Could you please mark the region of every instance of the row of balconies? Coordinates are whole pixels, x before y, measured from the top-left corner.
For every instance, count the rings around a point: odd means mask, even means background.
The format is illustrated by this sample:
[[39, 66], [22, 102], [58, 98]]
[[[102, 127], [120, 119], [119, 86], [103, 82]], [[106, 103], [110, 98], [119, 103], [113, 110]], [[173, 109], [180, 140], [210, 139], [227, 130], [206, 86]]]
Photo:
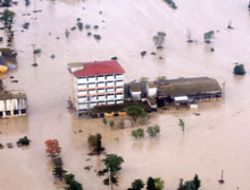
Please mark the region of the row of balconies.
[[103, 95], [99, 96], [87, 97], [82, 97], [77, 99], [78, 103], [83, 103], [90, 102], [94, 101], [94, 102], [98, 101], [97, 102], [103, 101], [116, 100], [122, 100], [124, 99], [124, 95], [122, 94], [118, 94], [116, 95], [105, 95], [107, 96]]
[[75, 89], [80, 90], [88, 89], [99, 88], [104, 88], [111, 87], [120, 86], [124, 86], [124, 82], [122, 81], [117, 81], [115, 82], [100, 82], [96, 83], [80, 84], [75, 84]]
[[115, 101], [110, 101], [94, 102], [86, 103], [82, 104], [78, 104], [77, 107], [78, 110], [85, 110], [90, 109], [96, 106], [106, 105], [121, 104], [125, 102], [122, 100], [117, 100]]
[[86, 96], [101, 95], [112, 94], [123, 93], [124, 91], [124, 89], [122, 88], [115, 88], [117, 89], [111, 88], [113, 89], [103, 89], [87, 90], [79, 91], [75, 94], [78, 96]]
[[124, 75], [106, 75], [104, 76], [96, 76], [90, 77], [76, 78], [77, 82], [77, 84], [81, 84], [95, 82], [110, 81], [118, 80], [122, 80], [124, 79]]
[[27, 103], [26, 99], [9, 99], [5, 100], [0, 100], [0, 109], [1, 113], [2, 111], [6, 111], [26, 109], [27, 107]]

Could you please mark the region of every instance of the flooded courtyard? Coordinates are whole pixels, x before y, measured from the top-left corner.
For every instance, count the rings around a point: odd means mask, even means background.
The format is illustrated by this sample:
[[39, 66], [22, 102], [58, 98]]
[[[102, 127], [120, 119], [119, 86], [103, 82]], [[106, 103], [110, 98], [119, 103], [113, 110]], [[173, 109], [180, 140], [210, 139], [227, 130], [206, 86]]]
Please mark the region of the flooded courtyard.
[[[43, 10], [33, 14], [33, 1], [29, 7], [25, 7], [24, 2], [19, 1], [17, 6], [10, 8], [16, 12], [16, 17], [14, 25], [15, 37], [13, 47], [18, 53], [18, 69], [9, 73], [17, 79], [19, 83], [12, 83], [8, 75], [2, 77], [7, 90], [22, 89], [27, 93], [29, 108], [28, 117], [0, 120], [0, 143], [15, 142], [19, 137], [28, 136], [32, 141], [31, 145], [27, 148], [0, 149], [0, 189], [7, 190], [52, 190], [61, 189], [56, 185], [49, 166], [49, 159], [46, 155], [44, 141], [51, 138], [57, 138], [62, 148], [62, 155], [65, 170], [73, 173], [86, 190], [104, 190], [109, 188], [102, 184], [102, 178], [97, 176], [94, 170], [102, 169], [102, 157], [88, 157], [87, 139], [90, 134], [101, 133], [103, 137], [103, 143], [108, 153], [114, 153], [123, 157], [125, 161], [119, 176], [119, 185], [113, 189], [120, 190], [127, 189], [134, 179], [140, 178], [145, 181], [149, 176], [162, 178], [165, 182], [165, 190], [172, 190], [177, 188], [180, 178], [187, 180], [192, 179], [196, 172], [202, 180], [201, 190], [216, 189], [220, 190], [250, 189], [250, 183], [248, 179], [250, 175], [250, 117], [250, 86], [249, 72], [243, 77], [234, 77], [233, 72], [234, 62], [244, 63], [246, 70], [250, 70], [249, 63], [250, 47], [250, 14], [247, 9], [248, 0], [193, 1], [175, 0], [178, 10], [172, 10], [167, 4], [160, 0], [122, 0], [46, 1], [36, 1], [36, 9]], [[148, 76], [151, 80], [163, 75], [168, 78], [206, 76], [217, 79], [221, 85], [225, 84], [225, 99], [220, 101], [207, 102], [200, 104], [198, 110], [172, 109], [153, 114], [149, 123], [161, 125], [161, 133], [159, 137], [152, 139], [146, 137], [140, 140], [136, 140], [131, 137], [131, 129], [113, 130], [106, 126], [98, 119], [78, 119], [75, 114], [67, 109], [67, 100], [70, 93], [70, 82], [67, 67], [68, 62], [107, 60], [115, 55], [126, 72], [126, 82]], [[167, 35], [163, 50], [156, 50], [151, 37], [159, 31], [164, 31]], [[209, 30], [215, 30], [215, 37], [210, 44], [204, 44], [202, 35]], [[36, 48], [41, 48], [42, 53], [36, 57], [37, 67], [32, 67], [33, 59], [32, 44], [36, 44]], [[81, 18], [84, 25], [91, 25], [91, 29], [75, 30], [70, 29], [77, 24], [77, 18]], [[178, 125], [179, 118], [184, 120], [186, 128], [185, 134]], [[188, 30], [196, 42], [191, 44], [186, 43]], [[222, 168], [224, 172], [225, 184], [221, 185], [218, 182]], [[101, 35], [101, 40], [97, 41], [91, 36], [87, 36], [88, 32]], [[24, 22], [29, 22], [31, 27], [27, 30], [23, 29]], [[228, 30], [227, 25], [231, 20], [234, 30]], [[147, 51], [147, 55], [143, 59], [140, 55], [140, 51]], [[70, 31], [69, 38], [64, 37], [66, 28]], [[94, 168], [88, 171], [83, 168], [91, 164]], [[94, 29], [93, 25], [98, 25], [99, 29]], [[216, 51], [210, 52], [211, 46]], [[156, 52], [155, 56], [149, 53]], [[55, 54], [55, 58], [50, 57]]]

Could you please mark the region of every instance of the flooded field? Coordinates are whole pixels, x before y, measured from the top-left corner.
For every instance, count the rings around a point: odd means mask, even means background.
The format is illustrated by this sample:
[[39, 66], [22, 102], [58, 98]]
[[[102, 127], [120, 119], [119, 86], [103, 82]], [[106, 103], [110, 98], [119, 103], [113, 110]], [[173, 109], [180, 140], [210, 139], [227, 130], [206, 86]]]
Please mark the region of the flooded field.
[[[146, 180], [148, 176], [161, 177], [165, 182], [167, 190], [177, 189], [180, 177], [188, 180], [198, 173], [202, 181], [202, 190], [217, 189], [233, 190], [238, 189], [246, 190], [250, 188], [249, 178], [250, 174], [250, 117], [250, 86], [249, 72], [243, 77], [235, 77], [232, 72], [235, 62], [245, 63], [246, 71], [250, 70], [249, 62], [250, 50], [250, 14], [247, 9], [248, 0], [193, 1], [175, 0], [178, 10], [173, 10], [161, 0], [121, 0], [49, 1], [36, 1], [36, 8], [43, 12], [32, 13], [34, 6], [25, 7], [23, 1], [19, 1], [17, 6], [10, 8], [16, 12], [16, 18], [14, 26], [15, 34], [14, 48], [18, 51], [18, 69], [10, 73], [20, 82], [13, 84], [7, 75], [3, 77], [7, 89], [23, 89], [27, 92], [29, 107], [29, 114], [27, 118], [7, 119], [0, 120], [0, 143], [15, 142], [20, 137], [26, 135], [33, 141], [28, 149], [17, 148], [0, 150], [0, 190], [55, 190], [60, 188], [54, 182], [49, 166], [49, 159], [45, 152], [44, 141], [50, 138], [57, 138], [62, 146], [62, 155], [64, 162], [64, 168], [75, 175], [77, 180], [82, 183], [85, 190], [102, 190], [109, 189], [102, 184], [102, 178], [96, 176], [94, 169], [102, 169], [101, 157], [91, 157], [91, 161], [86, 161], [88, 150], [86, 141], [89, 134], [100, 132], [103, 137], [103, 143], [109, 153], [114, 153], [122, 156], [125, 160], [119, 179], [119, 186], [115, 187], [116, 190], [123, 190], [128, 188], [134, 179], [139, 178]], [[225, 82], [226, 100], [201, 104], [198, 110], [176, 110], [166, 111], [152, 115], [151, 123], [161, 125], [161, 135], [153, 140], [147, 137], [141, 140], [134, 140], [130, 135], [132, 129], [118, 130], [113, 130], [103, 125], [101, 120], [78, 119], [67, 108], [67, 99], [70, 92], [69, 76], [66, 63], [80, 61], [107, 60], [116, 55], [120, 63], [126, 71], [126, 81], [147, 77], [151, 79], [164, 75], [168, 78], [200, 76], [206, 76], [218, 79], [221, 85]], [[163, 50], [156, 50], [151, 37], [159, 31], [164, 31], [167, 35]], [[42, 53], [37, 58], [38, 67], [33, 67], [32, 44], [36, 44], [36, 48], [42, 48]], [[203, 39], [203, 33], [211, 30], [217, 31], [211, 44], [204, 44]], [[70, 30], [77, 22], [77, 18], [81, 18], [83, 23], [91, 25], [91, 29], [75, 30]], [[178, 125], [179, 118], [183, 119], [186, 125], [186, 130], [184, 135]], [[218, 181], [222, 168], [225, 173], [225, 185], [219, 185]], [[188, 30], [197, 42], [192, 44], [186, 43]], [[101, 35], [100, 41], [95, 40], [92, 36], [87, 36], [88, 32]], [[25, 22], [30, 22], [30, 27], [27, 31], [21, 27]], [[83, 170], [86, 165], [93, 165], [93, 169], [89, 171]], [[140, 57], [140, 52], [145, 50], [149, 53], [143, 58]], [[235, 29], [228, 31], [227, 26], [230, 21]], [[64, 36], [66, 28], [70, 31], [69, 39]], [[215, 49], [214, 53], [209, 51], [211, 47]], [[94, 29], [93, 25], [98, 25], [99, 29]], [[156, 56], [149, 54], [156, 51]], [[165, 58], [160, 61], [159, 56]], [[198, 112], [200, 117], [193, 113]], [[30, 16], [25, 15], [30, 12]], [[77, 132], [82, 129], [82, 133]], [[55, 58], [50, 57], [54, 54]]]

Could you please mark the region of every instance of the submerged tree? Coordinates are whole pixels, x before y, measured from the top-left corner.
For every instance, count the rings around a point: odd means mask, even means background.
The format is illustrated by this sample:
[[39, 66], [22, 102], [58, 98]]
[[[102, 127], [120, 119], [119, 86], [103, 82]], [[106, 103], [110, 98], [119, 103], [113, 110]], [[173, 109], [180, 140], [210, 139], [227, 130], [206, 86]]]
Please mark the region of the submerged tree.
[[104, 179], [103, 183], [106, 185], [109, 185], [111, 181], [111, 187], [113, 184], [118, 185], [118, 177], [116, 175], [117, 172], [121, 170], [121, 165], [124, 161], [124, 159], [122, 157], [115, 154], [107, 154], [105, 159], [101, 160], [105, 163], [103, 164], [107, 167], [102, 171], [104, 173], [109, 172], [109, 177], [105, 179]]
[[70, 32], [67, 28], [65, 31], [65, 37], [68, 38], [70, 34]]
[[160, 131], [160, 126], [158, 125], [154, 125], [156, 126], [151, 126], [147, 128], [147, 133], [148, 133], [150, 137], [154, 137], [159, 135]]
[[201, 184], [201, 180], [199, 178], [197, 174], [196, 173], [193, 179], [193, 182], [196, 187], [196, 190], [198, 190], [200, 188]]
[[184, 134], [185, 130], [185, 124], [183, 120], [181, 119], [179, 119], [179, 124], [178, 124], [181, 128]]
[[134, 138], [139, 139], [144, 137], [144, 130], [140, 128], [138, 129], [136, 129], [131, 132], [131, 134]]
[[159, 178], [155, 178], [154, 180], [155, 186], [157, 189], [158, 190], [163, 190], [165, 185], [163, 180], [162, 179], [158, 177]]
[[68, 186], [64, 189], [69, 190], [83, 190], [82, 184], [81, 184], [77, 181], [75, 179], [73, 174], [67, 174], [64, 176], [64, 180], [67, 185]]
[[5, 27], [10, 28], [11, 28], [11, 26], [13, 22], [15, 15], [16, 14], [12, 11], [7, 9], [6, 8], [3, 12], [1, 19], [2, 19]]
[[61, 150], [61, 147], [60, 147], [57, 139], [50, 139], [46, 141], [45, 142], [46, 148], [46, 152], [47, 152], [49, 156], [53, 157], [54, 156], [58, 156], [56, 155], [60, 154]]
[[144, 187], [144, 183], [141, 179], [137, 179], [133, 181], [131, 185], [131, 188], [126, 189], [128, 190], [142, 190]]
[[138, 118], [139, 117], [145, 117], [143, 118], [147, 117], [147, 112], [145, 112], [144, 108], [142, 106], [136, 105], [132, 105], [128, 106], [126, 110], [127, 114], [131, 116], [135, 122]]
[[124, 161], [124, 159], [122, 157], [115, 154], [107, 154], [105, 159], [103, 159], [104, 164], [109, 171], [110, 168], [110, 172], [113, 173], [117, 172], [121, 170], [121, 165]]
[[181, 177], [178, 188], [177, 190], [186, 190], [184, 188], [183, 179]]
[[96, 135], [89, 135], [88, 139], [88, 143], [91, 148], [93, 148], [93, 151], [98, 154], [99, 154], [106, 149], [103, 147], [102, 146], [102, 138], [101, 134], [97, 133]]
[[215, 35], [214, 31], [210, 31], [205, 33], [204, 34], [204, 42], [207, 43], [211, 43], [211, 39], [215, 38], [214, 37], [214, 33]]
[[6, 7], [10, 7], [12, 3], [12, 0], [1, 0], [0, 2], [1, 6]]
[[156, 188], [154, 179], [151, 177], [149, 177], [147, 181], [147, 184], [146, 189], [149, 190], [157, 190], [157, 188]]
[[153, 41], [157, 49], [163, 49], [163, 45], [166, 35], [167, 34], [163, 32], [159, 32], [154, 36], [153, 37]]
[[171, 8], [176, 9], [178, 8], [173, 0], [164, 0]]
[[64, 167], [62, 167], [58, 166], [60, 167], [55, 167], [53, 171], [52, 172], [53, 175], [60, 180], [61, 180], [65, 177], [63, 176], [68, 172], [62, 168]]
[[233, 73], [236, 75], [245, 75], [246, 73], [246, 72], [245, 68], [243, 64], [239, 64], [237, 62], [234, 68]]

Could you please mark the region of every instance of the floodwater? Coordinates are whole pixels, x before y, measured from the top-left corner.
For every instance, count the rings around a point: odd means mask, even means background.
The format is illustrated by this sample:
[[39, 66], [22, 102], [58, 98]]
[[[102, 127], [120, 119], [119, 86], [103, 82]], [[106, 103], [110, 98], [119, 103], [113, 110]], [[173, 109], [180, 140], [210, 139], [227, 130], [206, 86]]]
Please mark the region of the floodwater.
[[[161, 0], [118, 0], [48, 1], [36, 1], [36, 8], [43, 11], [36, 14], [32, 13], [33, 3], [28, 8], [24, 6], [24, 2], [20, 1], [18, 6], [12, 8], [17, 14], [14, 28], [16, 32], [14, 47], [19, 53], [17, 70], [10, 73], [20, 82], [14, 85], [6, 75], [4, 82], [8, 89], [23, 89], [27, 93], [29, 105], [29, 114], [27, 118], [9, 119], [0, 120], [0, 143], [14, 142], [20, 137], [26, 135], [33, 141], [28, 149], [17, 148], [0, 150], [0, 190], [55, 190], [59, 188], [55, 183], [49, 167], [49, 159], [45, 153], [44, 140], [51, 138], [57, 138], [62, 146], [62, 155], [65, 169], [74, 174], [77, 180], [82, 183], [85, 190], [92, 190], [109, 189], [102, 184], [102, 178], [96, 176], [94, 169], [102, 169], [101, 157], [91, 157], [91, 161], [86, 161], [88, 150], [86, 142], [89, 134], [98, 132], [102, 133], [104, 145], [109, 153], [114, 153], [122, 156], [125, 160], [119, 179], [119, 186], [114, 189], [121, 190], [127, 189], [135, 178], [141, 178], [145, 181], [148, 176], [161, 177], [165, 182], [167, 190], [177, 189], [179, 177], [189, 181], [197, 172], [202, 180], [202, 190], [215, 189], [221, 190], [250, 189], [250, 140], [249, 136], [250, 130], [249, 120], [250, 106], [250, 81], [248, 72], [244, 77], [234, 77], [232, 71], [235, 62], [244, 63], [247, 70], [249, 70], [250, 40], [250, 14], [247, 9], [248, 0], [231, 0], [209, 1], [194, 0], [190, 1], [182, 0], [174, 0], [179, 8], [175, 11], [171, 9]], [[220, 102], [202, 103], [198, 110], [172, 110], [152, 115], [151, 123], [161, 125], [161, 136], [154, 139], [147, 137], [141, 140], [134, 140], [130, 135], [132, 129], [118, 130], [112, 130], [102, 124], [101, 120], [77, 119], [74, 114], [68, 111], [66, 101], [70, 92], [69, 75], [67, 71], [67, 63], [77, 61], [105, 60], [117, 55], [119, 61], [127, 72], [126, 77], [127, 81], [145, 77], [152, 79], [163, 74], [169, 78], [181, 77], [204, 76], [216, 78], [221, 84], [225, 82], [226, 98]], [[92, 37], [88, 37], [86, 28], [81, 32], [77, 30], [70, 32], [70, 37], [66, 39], [64, 33], [66, 28], [70, 28], [76, 25], [76, 18], [82, 18], [83, 24], [98, 25], [99, 29], [90, 29], [90, 33], [102, 35], [102, 39], [98, 42]], [[158, 31], [164, 31], [167, 35], [163, 51], [157, 51], [157, 56], [150, 55], [151, 51], [156, 51], [151, 37]], [[38, 68], [32, 67], [32, 43], [42, 50], [42, 54], [37, 57]], [[216, 31], [212, 44], [203, 44], [203, 33], [211, 30]], [[178, 125], [179, 118], [183, 119], [186, 125], [186, 130], [184, 135]], [[193, 44], [186, 44], [188, 30], [197, 42]], [[224, 172], [225, 185], [219, 185], [218, 181], [222, 168]], [[23, 22], [30, 22], [30, 29], [21, 32]], [[139, 57], [142, 50], [149, 52], [144, 58]], [[86, 165], [92, 165], [93, 169], [89, 171], [83, 170]], [[226, 29], [230, 20], [235, 30]], [[23, 16], [23, 13], [31, 13], [31, 16]], [[209, 52], [211, 47], [215, 48], [215, 52]], [[51, 54], [55, 54], [55, 59], [50, 58]], [[159, 55], [165, 58], [159, 61]], [[199, 117], [193, 113], [198, 111]], [[82, 133], [77, 132], [82, 129]]]

